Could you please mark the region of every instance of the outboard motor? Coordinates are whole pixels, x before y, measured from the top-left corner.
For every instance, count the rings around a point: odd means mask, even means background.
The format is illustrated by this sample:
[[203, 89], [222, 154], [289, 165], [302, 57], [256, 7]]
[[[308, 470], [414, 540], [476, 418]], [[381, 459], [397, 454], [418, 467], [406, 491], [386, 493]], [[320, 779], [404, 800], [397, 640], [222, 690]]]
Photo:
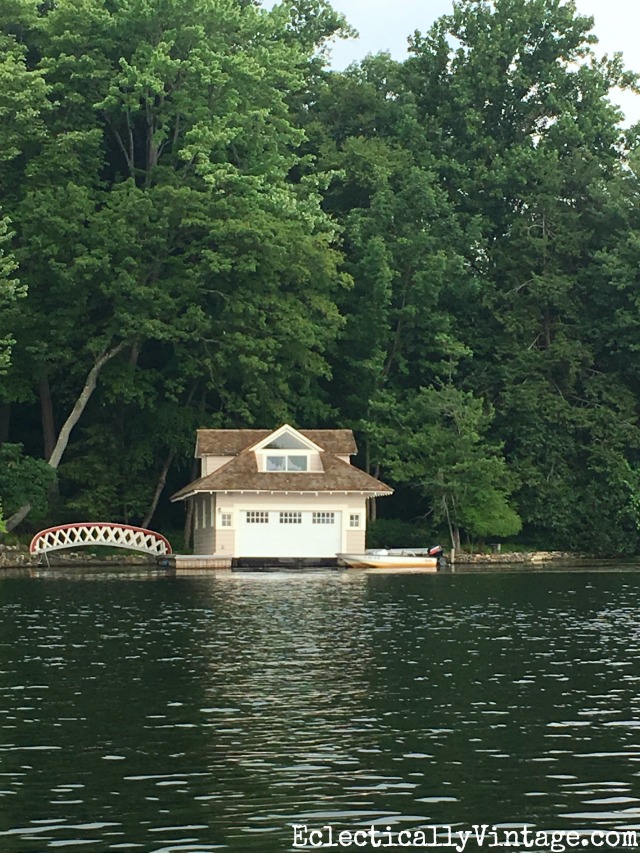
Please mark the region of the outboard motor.
[[440, 544], [429, 549], [429, 555], [437, 557], [437, 567], [439, 571], [441, 571], [447, 568], [447, 560], [444, 554], [444, 548]]

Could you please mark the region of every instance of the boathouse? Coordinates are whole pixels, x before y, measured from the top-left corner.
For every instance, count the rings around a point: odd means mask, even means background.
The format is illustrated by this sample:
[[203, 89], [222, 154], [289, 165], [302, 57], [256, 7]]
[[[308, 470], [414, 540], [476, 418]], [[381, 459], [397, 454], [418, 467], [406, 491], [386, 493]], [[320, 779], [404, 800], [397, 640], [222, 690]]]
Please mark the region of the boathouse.
[[230, 430], [202, 429], [197, 431], [195, 455], [201, 462], [201, 477], [172, 496], [171, 501], [193, 501], [194, 554], [230, 558], [329, 558], [340, 552], [361, 552], [365, 546], [367, 499], [392, 493], [392, 488], [350, 464], [357, 450], [351, 430], [298, 430], [286, 424], [275, 430], [257, 429]]

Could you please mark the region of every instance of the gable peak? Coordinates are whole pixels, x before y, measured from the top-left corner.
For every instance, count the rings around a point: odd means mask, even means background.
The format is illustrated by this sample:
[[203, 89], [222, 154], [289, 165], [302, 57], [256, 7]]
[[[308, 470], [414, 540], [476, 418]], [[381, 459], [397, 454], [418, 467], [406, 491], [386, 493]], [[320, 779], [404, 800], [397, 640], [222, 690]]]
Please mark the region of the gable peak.
[[283, 425], [255, 444], [251, 449], [255, 451], [267, 449], [292, 450], [313, 450], [323, 452], [322, 448], [288, 424]]

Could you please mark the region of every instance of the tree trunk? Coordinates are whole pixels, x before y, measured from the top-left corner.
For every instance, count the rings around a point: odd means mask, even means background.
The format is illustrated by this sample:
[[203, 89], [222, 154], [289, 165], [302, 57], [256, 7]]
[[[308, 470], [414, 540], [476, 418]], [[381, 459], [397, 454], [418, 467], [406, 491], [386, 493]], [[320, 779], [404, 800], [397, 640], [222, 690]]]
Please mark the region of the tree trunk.
[[0, 446], [4, 443], [8, 441], [10, 424], [11, 406], [10, 402], [4, 404], [0, 404]]
[[449, 508], [449, 504], [446, 496], [443, 496], [442, 501], [444, 511], [449, 531], [452, 548], [459, 552], [461, 550], [460, 535], [460, 530], [457, 524], [452, 521]]
[[[57, 469], [68, 444], [72, 430], [81, 416], [96, 386], [98, 376], [104, 365], [122, 351], [126, 345], [125, 341], [104, 352], [97, 358], [88, 374], [83, 388], [76, 402], [72, 411], [61, 428], [57, 441], [49, 459], [48, 463], [53, 469]], [[6, 521], [7, 532], [11, 531], [26, 518], [32, 506], [27, 504], [23, 506]]]
[[460, 530], [458, 526], [454, 524], [452, 531], [452, 545], [456, 552], [460, 552], [461, 550]]
[[88, 375], [84, 386], [72, 411], [61, 428], [56, 444], [48, 464], [56, 470], [66, 449], [72, 431], [82, 414], [96, 386], [98, 376], [105, 364], [121, 352], [126, 346], [125, 341], [98, 357]]
[[[153, 499], [147, 514], [142, 522], [142, 527], [146, 527], [150, 524], [158, 504], [160, 496], [165, 485], [169, 469], [175, 457], [177, 451], [171, 450], [166, 460], [159, 477]], [[190, 406], [198, 386], [197, 381], [190, 390], [184, 407]], [[197, 477], [197, 465], [194, 463], [192, 480]]]
[[48, 377], [44, 376], [40, 381], [39, 386], [39, 391], [41, 418], [43, 434], [43, 442], [44, 458], [48, 462], [53, 452], [56, 442], [56, 433], [51, 392]]
[[[39, 381], [39, 392], [40, 406], [43, 440], [43, 446], [44, 458], [48, 462], [54, 450], [56, 441], [56, 433], [55, 420], [50, 385], [48, 378], [46, 375]], [[49, 508], [54, 507], [58, 504], [60, 493], [57, 478], [49, 484], [48, 491], [48, 498]]]
[[6, 520], [6, 532], [10, 532], [12, 530], [25, 519], [31, 509], [31, 504], [25, 504], [15, 513]]
[[[367, 522], [376, 520], [377, 514], [377, 506], [376, 499], [373, 497], [366, 500], [366, 518]], [[366, 473], [371, 474], [371, 460], [370, 443], [368, 439], [366, 439], [365, 446], [365, 469]]]
[[151, 522], [159, 501], [160, 496], [166, 483], [168, 472], [175, 456], [175, 450], [171, 450], [165, 461], [159, 476], [153, 498], [150, 506], [148, 512], [141, 523], [142, 528], [147, 528]]
[[[377, 498], [374, 496], [370, 501], [370, 521], [377, 521]], [[380, 467], [379, 463], [376, 463], [373, 471], [372, 476], [378, 479], [380, 474]]]

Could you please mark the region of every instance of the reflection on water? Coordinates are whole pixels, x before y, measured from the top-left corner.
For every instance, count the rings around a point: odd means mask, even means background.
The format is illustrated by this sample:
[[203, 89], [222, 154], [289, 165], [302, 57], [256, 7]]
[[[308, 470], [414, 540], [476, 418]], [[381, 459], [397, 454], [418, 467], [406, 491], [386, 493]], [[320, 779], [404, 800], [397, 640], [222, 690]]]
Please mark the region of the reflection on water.
[[401, 829], [436, 823], [465, 828], [475, 823], [521, 824], [588, 831], [598, 828], [640, 828], [637, 778], [640, 772], [640, 623], [638, 619], [639, 573], [608, 573], [373, 576], [356, 573], [227, 575], [213, 578], [174, 578], [157, 575], [61, 577], [52, 572], [38, 578], [2, 576], [0, 589], [0, 852], [40, 853], [55, 849], [171, 851], [290, 851], [292, 822], [352, 828], [374, 824]]

